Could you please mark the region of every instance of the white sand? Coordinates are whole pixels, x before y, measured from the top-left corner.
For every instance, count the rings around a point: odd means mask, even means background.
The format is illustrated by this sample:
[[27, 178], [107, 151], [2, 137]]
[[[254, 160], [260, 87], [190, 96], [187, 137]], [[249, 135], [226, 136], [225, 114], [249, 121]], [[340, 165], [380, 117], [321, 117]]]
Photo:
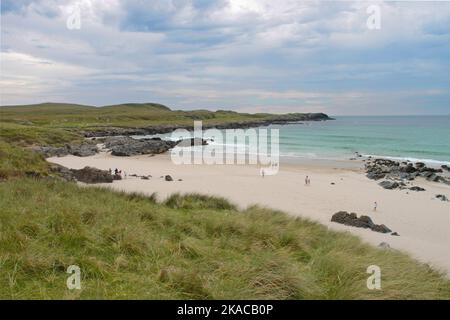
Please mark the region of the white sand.
[[[450, 198], [450, 186], [421, 180], [412, 183], [425, 188], [426, 192], [418, 192], [403, 190], [384, 190], [375, 182], [366, 178], [361, 170], [339, 169], [330, 167], [282, 165], [279, 173], [274, 176], [260, 177], [258, 168], [254, 166], [222, 165], [173, 165], [168, 155], [127, 157], [115, 157], [105, 153], [101, 153], [91, 157], [82, 158], [73, 156], [47, 159], [51, 162], [78, 169], [88, 165], [102, 169], [119, 168], [130, 174], [153, 175], [150, 180], [129, 177], [124, 180], [105, 185], [115, 189], [127, 191], [136, 191], [150, 194], [156, 192], [161, 199], [174, 192], [197, 192], [225, 197], [242, 207], [257, 204], [283, 210], [295, 216], [306, 217], [320, 222], [336, 230], [346, 230], [359, 236], [364, 240], [374, 245], [385, 241], [393, 248], [404, 250], [417, 259], [445, 272], [450, 276], [450, 202], [445, 202], [435, 199], [435, 194], [444, 194]], [[401, 235], [380, 234], [369, 230], [345, 226], [330, 222], [331, 215], [341, 210], [369, 215], [376, 224], [384, 224]], [[167, 182], [159, 176], [170, 174], [175, 181]], [[311, 186], [304, 186], [305, 175], [310, 175]], [[378, 210], [373, 212], [373, 202], [378, 202]]]

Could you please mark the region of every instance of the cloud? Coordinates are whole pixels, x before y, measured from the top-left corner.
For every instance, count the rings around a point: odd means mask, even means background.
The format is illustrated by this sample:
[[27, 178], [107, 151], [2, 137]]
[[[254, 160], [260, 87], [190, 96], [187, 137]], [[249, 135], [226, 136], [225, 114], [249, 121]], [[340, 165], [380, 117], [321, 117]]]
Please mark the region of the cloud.
[[[130, 101], [157, 101], [178, 108], [221, 108], [270, 110], [277, 112], [323, 109], [332, 114], [415, 112], [450, 113], [449, 77], [450, 71], [450, 3], [396, 2], [378, 1], [381, 11], [381, 30], [369, 30], [366, 25], [367, 3], [359, 1], [340, 1], [334, 2], [283, 0], [153, 0], [73, 0], [67, 1], [42, 0], [38, 1], [2, 1], [1, 59], [2, 104], [25, 103], [53, 100], [102, 105]], [[76, 8], [80, 8], [81, 30], [67, 30], [65, 20]]]

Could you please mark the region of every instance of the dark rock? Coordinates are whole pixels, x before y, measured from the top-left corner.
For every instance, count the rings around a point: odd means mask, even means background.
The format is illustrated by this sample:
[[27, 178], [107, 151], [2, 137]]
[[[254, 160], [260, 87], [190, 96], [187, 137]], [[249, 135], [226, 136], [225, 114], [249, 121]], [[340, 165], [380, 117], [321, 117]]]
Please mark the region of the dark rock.
[[83, 144], [79, 145], [67, 145], [68, 153], [75, 156], [84, 157], [95, 155], [98, 151], [98, 149], [96, 145], [90, 144]]
[[392, 232], [391, 235], [394, 236], [401, 236], [396, 232]]
[[117, 156], [130, 156], [146, 154], [158, 154], [163, 153], [174, 147], [177, 143], [173, 141], [167, 141], [159, 139], [134, 139], [130, 137], [110, 137], [105, 139], [105, 148], [111, 150], [111, 154]]
[[385, 174], [384, 173], [372, 172], [368, 172], [366, 176], [370, 179], [375, 180], [379, 180], [385, 178]]
[[409, 190], [416, 191], [425, 191], [425, 189], [418, 186], [412, 186], [414, 187], [410, 187]]
[[439, 194], [435, 196], [437, 197], [436, 198], [442, 201], [449, 201], [447, 197], [445, 195]]
[[379, 185], [385, 189], [389, 189], [390, 190], [395, 189], [399, 187], [399, 184], [396, 182], [385, 180], [379, 183]]
[[374, 231], [382, 233], [389, 233], [393, 231], [391, 230], [383, 224], [379, 225], [374, 225], [371, 229]]
[[63, 166], [56, 164], [52, 164], [54, 163], [50, 164], [50, 172], [54, 173], [56, 175], [64, 180], [69, 181], [76, 181], [74, 175], [71, 170]]
[[332, 216], [331, 221], [334, 222], [346, 225], [351, 226], [362, 228], [367, 228], [377, 232], [387, 233], [392, 231], [384, 225], [378, 225], [374, 224], [371, 218], [367, 216], [362, 216], [358, 218], [355, 213], [349, 213], [345, 211], [339, 211]]
[[425, 164], [422, 162], [416, 162], [415, 164], [416, 168], [421, 168], [425, 167]]
[[149, 177], [145, 176], [142, 176], [141, 179], [145, 180], [149, 180]]
[[113, 176], [106, 170], [102, 170], [95, 168], [89, 167], [85, 167], [85, 168], [77, 170], [78, 169], [70, 169], [73, 175], [76, 179], [77, 180], [86, 183], [112, 183], [113, 181]]
[[71, 155], [82, 157], [85, 157], [95, 155], [98, 151], [96, 145], [87, 143], [77, 144], [70, 145], [68, 144], [64, 146], [60, 147], [44, 146], [40, 146], [32, 147], [32, 150], [41, 154], [46, 158], [53, 157], [60, 157], [64, 156]]
[[165, 178], [165, 181], [173, 181], [173, 178], [169, 175], [167, 175], [163, 178]]
[[400, 170], [401, 172], [412, 173], [416, 171], [416, 168], [410, 163], [405, 166], [400, 168]]
[[441, 167], [443, 170], [450, 171], [450, 167], [446, 165], [442, 165]]

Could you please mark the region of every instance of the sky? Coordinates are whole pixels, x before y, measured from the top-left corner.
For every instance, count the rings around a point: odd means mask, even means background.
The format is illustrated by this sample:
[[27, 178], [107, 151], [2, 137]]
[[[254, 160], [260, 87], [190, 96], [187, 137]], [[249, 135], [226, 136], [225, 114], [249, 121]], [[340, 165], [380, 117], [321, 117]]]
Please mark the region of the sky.
[[158, 102], [175, 109], [226, 109], [247, 112], [324, 112], [331, 115], [355, 115], [450, 114], [450, 1], [399, 1], [250, 0], [70, 0], [1, 0], [1, 50], [0, 105], [48, 102], [67, 102], [100, 106], [129, 102]]

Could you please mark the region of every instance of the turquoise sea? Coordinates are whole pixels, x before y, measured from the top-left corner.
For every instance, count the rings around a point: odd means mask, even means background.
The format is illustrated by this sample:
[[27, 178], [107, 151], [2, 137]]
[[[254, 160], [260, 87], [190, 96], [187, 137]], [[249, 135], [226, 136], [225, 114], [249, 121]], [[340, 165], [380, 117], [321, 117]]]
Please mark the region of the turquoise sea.
[[406, 159], [413, 161], [421, 160], [427, 162], [450, 163], [450, 116], [336, 116], [334, 121], [312, 122], [282, 126], [270, 126], [280, 129], [280, 156], [328, 159], [343, 159], [354, 156], [356, 152], [365, 155]]
[[[279, 148], [281, 160], [285, 159], [292, 161], [305, 159], [332, 160], [344, 160], [354, 157], [356, 152], [364, 156], [373, 156], [397, 159], [399, 160], [422, 161], [432, 164], [450, 164], [450, 116], [334, 116], [336, 120], [283, 125], [272, 125], [267, 128], [279, 129]], [[237, 152], [249, 152], [248, 145], [237, 145]], [[168, 134], [156, 136], [177, 140], [181, 137], [175, 138]], [[209, 144], [225, 145], [216, 141]], [[203, 138], [210, 138], [206, 134]]]

